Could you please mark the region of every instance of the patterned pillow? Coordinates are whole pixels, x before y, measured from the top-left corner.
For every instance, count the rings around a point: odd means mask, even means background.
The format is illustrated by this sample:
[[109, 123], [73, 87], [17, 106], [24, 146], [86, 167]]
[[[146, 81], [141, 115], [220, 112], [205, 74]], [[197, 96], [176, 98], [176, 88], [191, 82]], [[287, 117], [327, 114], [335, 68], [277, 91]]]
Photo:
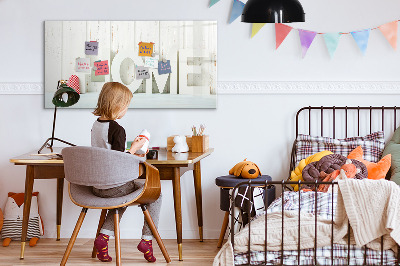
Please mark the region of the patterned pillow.
[[384, 135], [383, 131], [378, 131], [362, 137], [354, 137], [342, 139], [335, 139], [327, 137], [322, 137], [299, 134], [296, 140], [295, 153], [295, 160], [296, 166], [303, 159], [320, 151], [327, 150], [337, 154], [340, 154], [347, 157], [350, 152], [358, 146], [361, 146], [364, 152], [364, 159], [371, 162], [377, 162], [380, 160], [384, 147]]

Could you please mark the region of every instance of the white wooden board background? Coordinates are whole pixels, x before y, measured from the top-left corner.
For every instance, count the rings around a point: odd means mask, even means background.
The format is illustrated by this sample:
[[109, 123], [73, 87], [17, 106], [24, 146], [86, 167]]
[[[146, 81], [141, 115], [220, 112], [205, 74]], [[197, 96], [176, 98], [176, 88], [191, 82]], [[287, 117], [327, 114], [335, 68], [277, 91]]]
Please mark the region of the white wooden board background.
[[[114, 81], [111, 74], [112, 63], [117, 54], [129, 52], [137, 56], [139, 42], [154, 42], [154, 52], [162, 59], [170, 60], [172, 73], [168, 75], [158, 75], [157, 69], [152, 69], [152, 78], [142, 82], [135, 80], [133, 60], [128, 58], [122, 61], [120, 68], [120, 80], [126, 85], [138, 96], [136, 103], [133, 107], [146, 108], [216, 108], [217, 56], [217, 21], [45, 21], [45, 108], [52, 108], [51, 99], [56, 89], [57, 80], [67, 79], [73, 74], [79, 76], [81, 83], [81, 100], [72, 107], [83, 108], [94, 108], [97, 102], [97, 97], [104, 83], [91, 81], [91, 74], [75, 72], [75, 61], [77, 57], [86, 57], [91, 59], [91, 65], [98, 60], [109, 60], [110, 74], [105, 76], [105, 82]], [[85, 41], [99, 41], [98, 55], [85, 55], [84, 48]], [[180, 51], [184, 54], [192, 55], [195, 57], [179, 58]], [[144, 62], [143, 58], [137, 57], [134, 61], [140, 60]], [[179, 77], [179, 73], [185, 76]]]

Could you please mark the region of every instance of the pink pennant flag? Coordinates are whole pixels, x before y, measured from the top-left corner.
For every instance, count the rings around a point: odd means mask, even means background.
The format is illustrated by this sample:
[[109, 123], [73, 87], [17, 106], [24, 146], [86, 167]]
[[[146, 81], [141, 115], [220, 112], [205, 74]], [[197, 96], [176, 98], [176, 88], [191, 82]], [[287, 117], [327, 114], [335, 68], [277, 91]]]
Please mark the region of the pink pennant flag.
[[307, 52], [315, 37], [317, 33], [318, 32], [309, 31], [300, 29], [298, 30], [299, 32], [300, 40], [302, 48], [302, 57], [304, 58]]
[[397, 47], [397, 37], [398, 25], [398, 21], [392, 21], [394, 22], [387, 23], [378, 27], [390, 44], [393, 48], [395, 51]]
[[290, 32], [292, 29], [293, 28], [284, 24], [279, 23], [275, 23], [276, 39], [276, 49], [278, 49], [278, 48]]

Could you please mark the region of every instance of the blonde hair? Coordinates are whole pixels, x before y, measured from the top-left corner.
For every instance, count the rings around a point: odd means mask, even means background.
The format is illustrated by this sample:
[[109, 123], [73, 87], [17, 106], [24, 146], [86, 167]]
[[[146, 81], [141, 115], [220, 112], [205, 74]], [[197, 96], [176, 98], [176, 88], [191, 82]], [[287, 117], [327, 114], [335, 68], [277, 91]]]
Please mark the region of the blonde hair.
[[120, 83], [116, 82], [106, 82], [103, 86], [99, 96], [96, 108], [93, 112], [94, 115], [106, 117], [108, 119], [113, 120], [117, 119], [119, 114], [130, 102], [133, 96], [132, 92], [124, 85]]

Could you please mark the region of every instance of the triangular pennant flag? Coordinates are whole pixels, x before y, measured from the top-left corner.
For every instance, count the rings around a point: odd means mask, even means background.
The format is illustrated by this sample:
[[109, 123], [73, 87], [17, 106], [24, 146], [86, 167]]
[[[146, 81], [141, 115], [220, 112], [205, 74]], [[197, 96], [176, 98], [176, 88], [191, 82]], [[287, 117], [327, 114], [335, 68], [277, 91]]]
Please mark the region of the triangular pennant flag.
[[279, 23], [275, 23], [276, 41], [276, 49], [278, 49], [278, 48], [290, 32], [292, 29], [293, 28], [284, 24]]
[[252, 33], [251, 38], [253, 38], [266, 23], [253, 23], [252, 26]]
[[339, 41], [340, 38], [342, 34], [338, 33], [325, 33], [323, 35], [327, 48], [331, 58], [332, 58], [337, 48]]
[[315, 37], [317, 33], [317, 32], [310, 31], [299, 29], [300, 43], [301, 41], [302, 51], [302, 57], [304, 58], [307, 52]]
[[210, 0], [209, 7], [211, 7], [215, 4], [221, 0]]
[[367, 30], [357, 31], [351, 32], [352, 35], [363, 55], [364, 55], [366, 51], [368, 44], [369, 37], [370, 33], [370, 29], [365, 29]]
[[243, 9], [245, 5], [244, 3], [238, 0], [234, 0], [233, 3], [231, 14], [230, 18], [229, 23], [231, 23], [239, 17], [242, 13]]
[[398, 25], [398, 21], [392, 21], [394, 22], [387, 23], [378, 27], [383, 34], [386, 38], [393, 48], [395, 51], [397, 47], [397, 37]]

